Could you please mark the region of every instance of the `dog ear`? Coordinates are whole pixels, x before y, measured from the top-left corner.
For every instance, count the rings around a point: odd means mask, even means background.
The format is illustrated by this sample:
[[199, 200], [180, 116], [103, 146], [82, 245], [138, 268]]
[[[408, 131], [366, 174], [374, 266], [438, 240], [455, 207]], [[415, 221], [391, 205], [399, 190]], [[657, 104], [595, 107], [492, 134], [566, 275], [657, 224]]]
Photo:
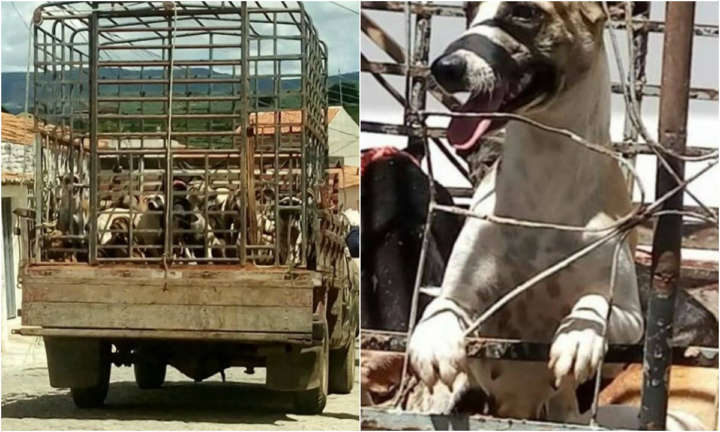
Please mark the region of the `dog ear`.
[[[598, 1], [594, 2], [579, 2], [582, 14], [592, 23], [595, 23], [597, 19], [608, 18], [605, 13], [605, 8], [603, 3], [605, 3], [612, 19], [623, 19], [626, 11], [625, 4], [627, 2], [619, 1], [605, 1], [607, 2]], [[630, 13], [634, 16], [642, 14], [646, 14], [648, 10], [649, 2], [630, 2]], [[598, 8], [592, 7], [594, 3]]]
[[[603, 4], [603, 2], [599, 1], [588, 2], [582, 1], [577, 3], [581, 14], [585, 20], [592, 24], [596, 24], [600, 22], [604, 22], [607, 18]], [[608, 10], [611, 7], [610, 3], [618, 3], [616, 2], [608, 2]]]

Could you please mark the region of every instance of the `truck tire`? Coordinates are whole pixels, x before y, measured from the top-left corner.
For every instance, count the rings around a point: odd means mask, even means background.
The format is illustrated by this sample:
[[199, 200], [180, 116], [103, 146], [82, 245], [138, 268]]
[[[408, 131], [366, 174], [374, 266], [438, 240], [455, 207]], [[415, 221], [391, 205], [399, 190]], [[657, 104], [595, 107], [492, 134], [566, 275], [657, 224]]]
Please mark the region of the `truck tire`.
[[102, 406], [107, 395], [109, 387], [111, 362], [110, 359], [110, 344], [104, 344], [101, 346], [102, 352], [100, 358], [101, 363], [96, 374], [98, 374], [95, 386], [78, 388], [73, 386], [71, 389], [71, 395], [76, 407], [83, 409], [97, 408]]
[[327, 391], [323, 391], [320, 387], [312, 390], [302, 391], [295, 394], [295, 405], [296, 411], [300, 414], [314, 415], [322, 413], [327, 401]]
[[295, 408], [298, 413], [312, 415], [317, 414], [321, 414], [326, 405], [328, 392], [329, 346], [327, 327], [325, 325], [323, 340], [323, 350], [319, 360], [322, 362], [321, 367], [322, 372], [321, 379], [321, 385], [316, 388], [295, 393], [294, 402]]
[[136, 385], [141, 389], [157, 389], [161, 387], [165, 380], [167, 366], [163, 361], [152, 359], [143, 359], [135, 362], [133, 366]]
[[351, 392], [353, 388], [355, 375], [355, 348], [352, 339], [347, 346], [330, 352], [330, 360], [329, 389], [331, 393], [347, 394]]

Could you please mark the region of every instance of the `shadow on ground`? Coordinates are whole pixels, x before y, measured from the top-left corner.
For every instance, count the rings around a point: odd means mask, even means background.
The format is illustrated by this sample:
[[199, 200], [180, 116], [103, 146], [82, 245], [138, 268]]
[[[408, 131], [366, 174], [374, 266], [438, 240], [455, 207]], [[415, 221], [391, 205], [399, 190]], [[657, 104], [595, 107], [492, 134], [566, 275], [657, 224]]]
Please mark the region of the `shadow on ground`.
[[[43, 395], [19, 394], [5, 394], [2, 403], [2, 417], [7, 418], [137, 420], [261, 424], [272, 424], [282, 421], [298, 421], [287, 415], [293, 413], [293, 394], [286, 392], [271, 391], [258, 384], [236, 383], [212, 383], [168, 382], [159, 390], [140, 390], [134, 382], [112, 382], [110, 387], [105, 406], [98, 409], [84, 410], [76, 408], [72, 401], [69, 390]], [[318, 417], [354, 420], [359, 420], [359, 416], [355, 414], [326, 412]]]

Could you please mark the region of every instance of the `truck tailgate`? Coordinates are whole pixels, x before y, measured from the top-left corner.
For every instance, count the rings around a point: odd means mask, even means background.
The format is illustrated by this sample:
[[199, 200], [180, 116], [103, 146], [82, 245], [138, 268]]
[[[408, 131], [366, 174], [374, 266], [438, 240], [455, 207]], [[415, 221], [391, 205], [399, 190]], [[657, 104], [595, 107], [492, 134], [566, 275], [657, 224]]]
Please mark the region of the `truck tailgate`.
[[22, 323], [27, 326], [74, 328], [134, 329], [312, 333], [313, 272], [300, 270], [289, 273], [286, 269], [228, 266], [194, 266], [172, 267], [166, 271], [155, 267], [125, 266], [95, 266], [72, 264], [31, 266], [24, 269], [22, 282], [23, 300]]

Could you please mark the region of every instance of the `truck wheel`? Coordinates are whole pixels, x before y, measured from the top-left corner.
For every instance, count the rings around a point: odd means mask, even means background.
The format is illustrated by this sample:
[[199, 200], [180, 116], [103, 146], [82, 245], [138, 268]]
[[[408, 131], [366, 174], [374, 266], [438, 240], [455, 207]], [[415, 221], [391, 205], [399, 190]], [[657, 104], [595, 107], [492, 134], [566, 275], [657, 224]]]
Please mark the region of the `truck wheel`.
[[355, 351], [354, 343], [351, 341], [347, 346], [330, 352], [330, 364], [329, 387], [331, 393], [347, 394], [351, 392], [354, 384], [355, 372]]
[[306, 414], [310, 415], [321, 414], [327, 402], [327, 390], [323, 391], [320, 387], [312, 390], [302, 391], [295, 394], [295, 403], [296, 411], [301, 414]]
[[295, 407], [297, 412], [301, 414], [321, 414], [325, 407], [327, 401], [328, 389], [329, 350], [327, 327], [325, 327], [323, 346], [323, 353], [319, 360], [322, 362], [321, 367], [322, 372], [321, 381], [321, 385], [317, 388], [295, 393]]
[[134, 374], [136, 383], [140, 389], [155, 389], [160, 388], [163, 384], [165, 379], [167, 366], [164, 362], [153, 359], [143, 359], [133, 363]]
[[107, 395], [109, 387], [111, 362], [110, 359], [110, 344], [103, 344], [101, 348], [102, 352], [100, 358], [101, 363], [97, 373], [96, 385], [91, 387], [85, 387], [79, 388], [75, 387], [71, 388], [71, 394], [76, 407], [84, 409], [97, 408], [102, 406]]

